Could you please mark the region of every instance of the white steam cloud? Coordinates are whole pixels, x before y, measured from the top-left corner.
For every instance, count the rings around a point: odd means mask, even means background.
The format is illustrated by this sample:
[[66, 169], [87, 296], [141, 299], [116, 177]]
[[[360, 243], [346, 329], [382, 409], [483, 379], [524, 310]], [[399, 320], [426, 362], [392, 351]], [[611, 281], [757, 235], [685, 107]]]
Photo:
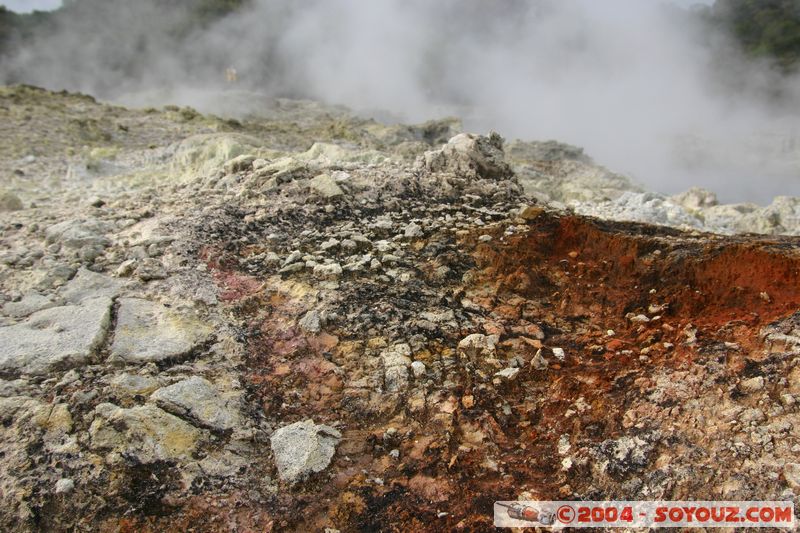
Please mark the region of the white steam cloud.
[[724, 200], [766, 202], [778, 194], [800, 195], [800, 148], [797, 79], [776, 76], [767, 67], [739, 59], [734, 45], [710, 33], [687, 9], [656, 0], [436, 0], [254, 0], [250, 7], [179, 39], [183, 14], [179, 9], [164, 10], [156, 0], [132, 3], [112, 2], [74, 16], [1, 64], [0, 81], [23, 81], [51, 87], [81, 90], [109, 98], [154, 93], [208, 110], [210, 102], [200, 96], [225, 86], [224, 69], [234, 65], [240, 76], [239, 87], [272, 95], [308, 97], [351, 107], [363, 113], [409, 121], [425, 120], [446, 114], [461, 114], [470, 130], [496, 130], [507, 137], [558, 140], [583, 146], [598, 162], [628, 174], [651, 189], [671, 194], [695, 185], [711, 188]]

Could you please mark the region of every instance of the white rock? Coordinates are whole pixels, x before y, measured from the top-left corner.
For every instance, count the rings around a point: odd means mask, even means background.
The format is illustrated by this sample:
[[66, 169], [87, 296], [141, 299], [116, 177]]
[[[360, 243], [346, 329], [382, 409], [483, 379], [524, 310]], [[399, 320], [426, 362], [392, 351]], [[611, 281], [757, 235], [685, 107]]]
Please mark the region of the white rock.
[[503, 378], [509, 381], [513, 381], [517, 376], [520, 370], [519, 368], [507, 368], [495, 373], [495, 376]]
[[68, 494], [74, 490], [74, 480], [67, 478], [62, 478], [57, 481], [55, 485], [55, 494]]
[[552, 351], [555, 358], [563, 362], [565, 359], [565, 351], [561, 348], [552, 348]]
[[331, 462], [337, 445], [341, 439], [341, 433], [333, 428], [323, 425], [316, 425], [311, 419], [282, 427], [275, 431], [271, 437], [271, 446], [281, 479], [290, 483], [294, 483], [303, 479], [311, 474], [323, 471]]
[[471, 356], [479, 355], [485, 357], [493, 357], [496, 353], [496, 347], [500, 338], [496, 335], [485, 335], [476, 333], [469, 335], [460, 341], [458, 345], [459, 350]]
[[426, 371], [426, 367], [424, 363], [420, 361], [415, 361], [411, 363], [411, 369], [413, 374], [416, 379], [424, 375]]

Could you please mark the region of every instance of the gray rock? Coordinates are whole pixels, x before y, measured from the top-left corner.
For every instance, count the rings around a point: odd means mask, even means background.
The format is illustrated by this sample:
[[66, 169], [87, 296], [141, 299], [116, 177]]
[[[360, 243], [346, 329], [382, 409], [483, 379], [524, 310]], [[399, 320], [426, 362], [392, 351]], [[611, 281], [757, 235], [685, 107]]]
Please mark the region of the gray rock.
[[693, 187], [684, 192], [673, 196], [669, 199], [690, 211], [694, 211], [718, 205], [718, 201], [716, 195], [711, 191], [698, 187]]
[[29, 374], [43, 374], [54, 369], [77, 366], [86, 363], [93, 354], [100, 348], [106, 337], [110, 323], [110, 312], [112, 301], [108, 298], [102, 297], [84, 301], [81, 305], [71, 305], [52, 308], [36, 312], [25, 321], [16, 325], [0, 328], [0, 346], [4, 347], [0, 353], [0, 370], [10, 372], [21, 372]]
[[88, 298], [101, 297], [115, 298], [119, 293], [122, 283], [118, 280], [114, 278], [93, 272], [84, 268], [80, 268], [72, 280], [62, 287], [59, 293], [66, 303], [79, 303]]
[[549, 365], [548, 361], [543, 357], [541, 349], [539, 349], [531, 360], [531, 365], [534, 369], [539, 370], [546, 370]]
[[238, 172], [247, 171], [253, 167], [253, 163], [256, 159], [256, 157], [252, 155], [242, 154], [228, 161], [224, 165], [225, 172], [229, 174]]
[[24, 395], [27, 391], [30, 384], [27, 380], [19, 379], [9, 381], [0, 379], [0, 398]]
[[308, 333], [315, 334], [321, 332], [322, 323], [320, 313], [316, 310], [309, 310], [298, 323], [298, 326], [304, 331]]
[[316, 277], [327, 279], [335, 279], [341, 276], [343, 270], [339, 263], [332, 263], [331, 264], [317, 265], [314, 267], [313, 272]]
[[111, 358], [118, 361], [129, 362], [154, 362], [184, 358], [209, 339], [212, 329], [193, 317], [176, 313], [157, 303], [146, 300], [133, 298], [122, 298], [120, 302], [115, 338], [111, 348]]
[[765, 414], [762, 409], [756, 408], [748, 408], [743, 411], [739, 416], [739, 420], [744, 423], [757, 423], [764, 422], [767, 418]]
[[223, 453], [210, 455], [198, 463], [200, 467], [206, 475], [219, 478], [229, 478], [245, 470], [252, 462], [250, 460], [230, 452], [223, 452]]
[[166, 279], [168, 275], [166, 270], [161, 263], [161, 262], [156, 259], [150, 258], [146, 258], [138, 263], [135, 273], [138, 278], [146, 282], [155, 280]]
[[0, 191], [0, 212], [18, 211], [23, 209], [23, 205], [20, 199], [15, 195], [10, 192], [6, 191]]
[[603, 442], [597, 447], [598, 459], [598, 466], [613, 476], [631, 475], [632, 473], [642, 471], [648, 466], [654, 447], [651, 443], [637, 436], [623, 436], [617, 439], [609, 439]]
[[297, 263], [292, 263], [285, 266], [279, 270], [279, 273], [292, 273], [301, 271], [305, 268], [305, 264], [301, 262], [295, 262]]
[[330, 175], [326, 174], [321, 174], [310, 180], [309, 187], [321, 196], [330, 199], [343, 196], [344, 192]]
[[7, 302], [2, 309], [3, 313], [7, 316], [18, 318], [26, 317], [33, 313], [56, 306], [57, 304], [49, 297], [34, 293], [30, 293], [25, 295], [19, 302]]
[[327, 251], [334, 248], [338, 247], [340, 245], [340, 241], [334, 238], [331, 238], [321, 244], [320, 246], [320, 250], [323, 251]]
[[413, 222], [412, 222], [404, 227], [404, 236], [408, 238], [418, 238], [423, 236], [423, 232], [421, 226]]
[[129, 259], [123, 262], [116, 268], [115, 275], [118, 277], [127, 277], [131, 275], [135, 271], [136, 267], [136, 259]]
[[408, 369], [411, 364], [411, 347], [407, 344], [398, 344], [387, 349], [381, 355], [381, 359], [384, 371], [384, 380], [385, 390], [389, 392], [398, 392], [404, 390], [408, 387], [409, 380]]
[[217, 431], [225, 431], [235, 428], [240, 422], [238, 410], [232, 402], [227, 401], [215, 387], [207, 380], [198, 376], [194, 376], [158, 390], [151, 395], [151, 399], [164, 410], [198, 425]]
[[282, 427], [275, 431], [271, 437], [271, 446], [279, 472], [279, 477], [286, 482], [294, 483], [303, 479], [311, 474], [323, 471], [330, 463], [337, 445], [341, 439], [341, 433], [333, 428], [323, 425], [316, 425], [313, 420], [307, 420]]
[[303, 253], [297, 250], [295, 250], [288, 255], [283, 264], [284, 268], [285, 267], [298, 262], [302, 259]]
[[516, 162], [527, 162], [573, 160], [591, 164], [591, 159], [584, 152], [583, 148], [551, 140], [545, 141], [528, 141], [514, 140], [508, 144], [505, 150], [509, 160]]
[[68, 265], [57, 265], [52, 268], [37, 275], [38, 279], [34, 286], [39, 290], [45, 290], [61, 286], [75, 275], [76, 269]]
[[104, 236], [111, 229], [109, 225], [98, 220], [91, 219], [89, 220], [68, 220], [48, 227], [45, 231], [46, 242], [49, 244], [55, 243], [59, 243], [64, 246], [71, 248], [79, 249], [85, 246], [93, 246], [106, 247], [110, 245], [110, 240]]

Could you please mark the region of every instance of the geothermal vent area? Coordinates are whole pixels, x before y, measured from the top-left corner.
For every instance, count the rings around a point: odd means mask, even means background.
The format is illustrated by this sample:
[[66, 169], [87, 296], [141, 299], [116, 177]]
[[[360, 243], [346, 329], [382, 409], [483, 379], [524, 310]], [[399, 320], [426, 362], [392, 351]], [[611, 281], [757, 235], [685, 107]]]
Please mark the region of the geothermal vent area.
[[554, 142], [522, 142], [490, 132], [465, 132], [457, 119], [389, 126], [310, 100], [271, 99], [260, 116], [234, 121], [175, 106], [136, 110], [101, 103], [88, 96], [12, 85], [0, 93], [0, 530], [121, 532], [218, 531], [493, 531], [492, 506], [495, 500], [799, 500], [800, 470], [800, 200], [781, 196], [768, 206], [720, 204], [709, 191], [695, 189], [670, 197], [644, 191], [625, 177], [595, 164], [580, 148]]

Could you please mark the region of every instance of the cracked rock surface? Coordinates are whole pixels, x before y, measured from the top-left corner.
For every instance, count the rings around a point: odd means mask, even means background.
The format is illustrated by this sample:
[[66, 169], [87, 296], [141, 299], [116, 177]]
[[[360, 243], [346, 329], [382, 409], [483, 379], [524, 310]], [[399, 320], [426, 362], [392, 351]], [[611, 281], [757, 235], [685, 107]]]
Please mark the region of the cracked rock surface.
[[[0, 528], [4, 531], [492, 531], [492, 501], [518, 499], [792, 500], [798, 505], [800, 435], [800, 249], [791, 198], [762, 209], [721, 206], [700, 190], [667, 200], [638, 189], [627, 179], [595, 165], [580, 149], [553, 142], [504, 141], [499, 135], [462, 133], [455, 119], [390, 127], [312, 102], [275, 100], [263, 116], [237, 122], [177, 108], [137, 111], [99, 103], [87, 97], [14, 86], [0, 89], [0, 191]], [[613, 205], [645, 206], [629, 218]], [[744, 228], [763, 230], [761, 236], [738, 234]]]

